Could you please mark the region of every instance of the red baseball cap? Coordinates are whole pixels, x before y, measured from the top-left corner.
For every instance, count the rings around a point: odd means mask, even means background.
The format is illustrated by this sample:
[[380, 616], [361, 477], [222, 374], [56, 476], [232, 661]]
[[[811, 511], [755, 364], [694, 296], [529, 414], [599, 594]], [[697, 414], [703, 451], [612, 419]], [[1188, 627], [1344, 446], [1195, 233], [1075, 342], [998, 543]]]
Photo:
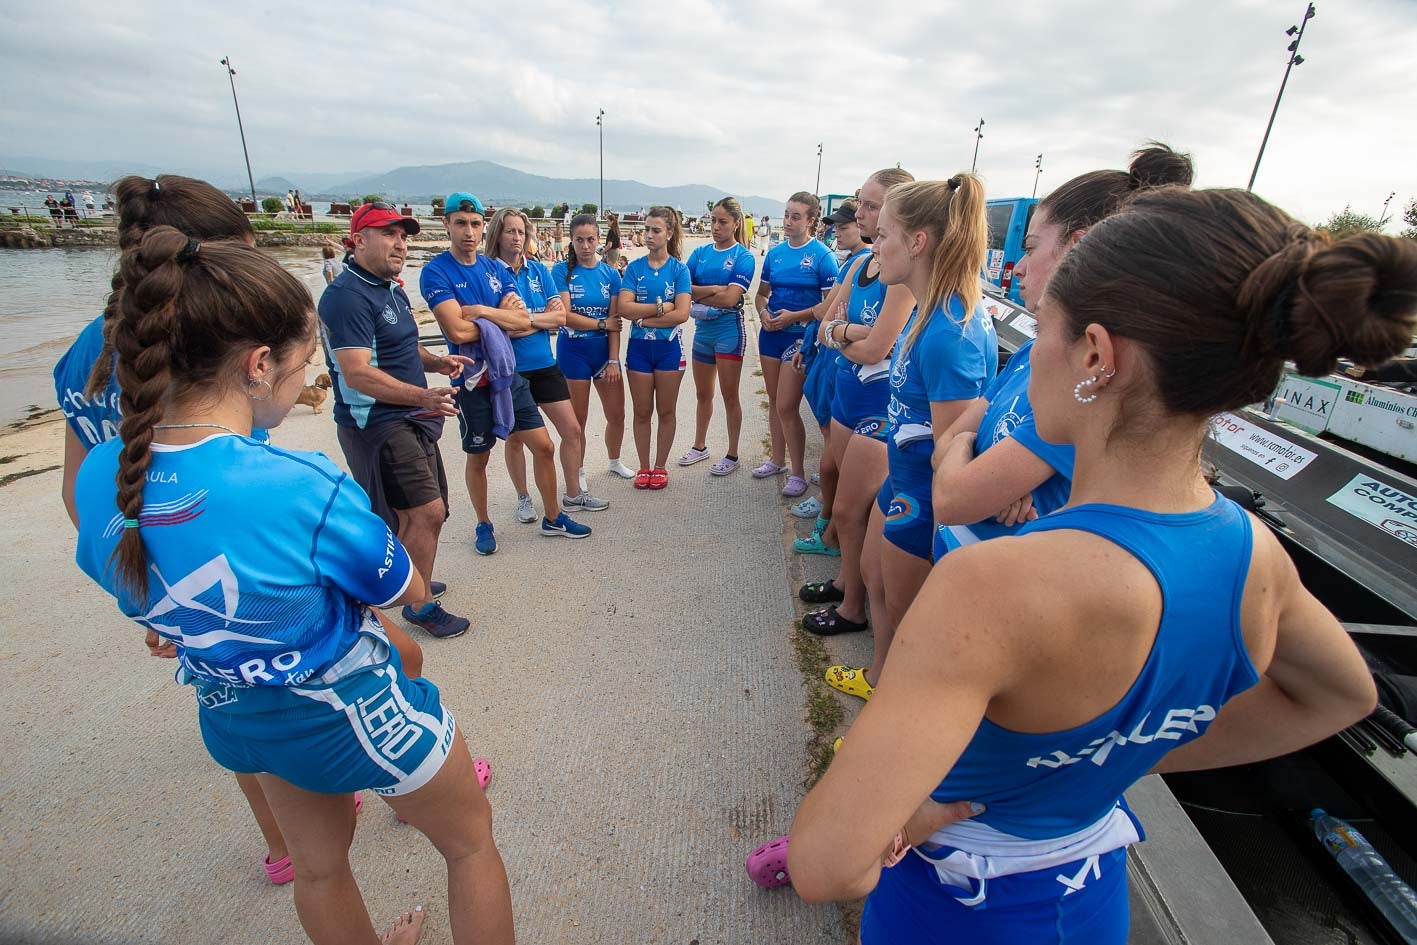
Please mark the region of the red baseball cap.
[[420, 225], [415, 218], [402, 216], [392, 204], [380, 201], [363, 204], [354, 210], [351, 217], [350, 232], [351, 236], [365, 228], [382, 228], [395, 225], [401, 225], [409, 235], [417, 234], [420, 230]]

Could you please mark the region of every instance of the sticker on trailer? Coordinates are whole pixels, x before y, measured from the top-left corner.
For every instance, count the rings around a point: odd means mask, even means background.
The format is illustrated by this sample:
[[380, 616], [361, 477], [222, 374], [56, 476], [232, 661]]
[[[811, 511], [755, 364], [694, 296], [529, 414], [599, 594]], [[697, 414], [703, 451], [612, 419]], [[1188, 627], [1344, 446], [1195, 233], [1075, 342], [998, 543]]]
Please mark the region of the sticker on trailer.
[[1311, 464], [1316, 458], [1317, 454], [1285, 438], [1275, 435], [1237, 415], [1228, 412], [1216, 415], [1211, 421], [1211, 436], [1218, 444], [1284, 480], [1290, 479]]
[[1036, 338], [1036, 328], [1037, 322], [1033, 317], [1025, 312], [1020, 312], [1010, 324], [1014, 329], [1030, 338]]
[[1274, 393], [1271, 408], [1265, 412], [1314, 434], [1318, 434], [1327, 430], [1343, 389], [1333, 382], [1287, 373], [1279, 387]]
[[1417, 499], [1403, 491], [1371, 477], [1359, 474], [1336, 492], [1328, 497], [1327, 501], [1357, 518], [1381, 529], [1411, 546], [1417, 547]]
[[1001, 322], [1005, 322], [1016, 310], [1010, 306], [1006, 305], [1001, 302], [986, 297], [982, 303], [984, 310], [996, 321]]

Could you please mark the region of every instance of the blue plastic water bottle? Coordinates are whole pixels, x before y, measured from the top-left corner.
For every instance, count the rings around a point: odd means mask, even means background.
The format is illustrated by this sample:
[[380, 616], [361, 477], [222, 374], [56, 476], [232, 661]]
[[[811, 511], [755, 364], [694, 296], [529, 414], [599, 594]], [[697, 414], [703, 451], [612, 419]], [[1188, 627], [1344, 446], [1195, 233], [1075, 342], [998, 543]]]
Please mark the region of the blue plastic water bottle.
[[1317, 808], [1310, 812], [1315, 834], [1335, 858], [1344, 871], [1355, 881], [1407, 945], [1417, 945], [1417, 893], [1393, 871], [1391, 867], [1362, 834], [1346, 821], [1327, 814], [1323, 809]]

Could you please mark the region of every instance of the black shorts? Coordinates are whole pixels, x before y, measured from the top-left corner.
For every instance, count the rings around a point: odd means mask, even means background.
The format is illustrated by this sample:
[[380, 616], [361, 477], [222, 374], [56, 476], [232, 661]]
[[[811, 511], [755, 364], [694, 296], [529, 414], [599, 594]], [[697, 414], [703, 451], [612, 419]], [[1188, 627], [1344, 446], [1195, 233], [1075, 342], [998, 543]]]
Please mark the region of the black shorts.
[[[458, 386], [456, 398], [459, 411], [459, 422], [464, 453], [477, 454], [489, 451], [497, 440], [494, 430], [494, 413], [490, 385], [469, 390], [463, 386]], [[513, 431], [523, 431], [544, 428], [544, 421], [533, 399], [528, 381], [520, 375], [513, 380], [511, 390], [514, 416]]]
[[423, 439], [410, 425], [401, 424], [387, 438], [382, 448], [379, 459], [380, 475], [386, 500], [391, 508], [405, 510], [424, 505], [443, 497], [441, 483], [443, 475], [440, 455], [436, 441]]
[[520, 372], [520, 376], [528, 382], [533, 400], [538, 405], [554, 403], [569, 400], [569, 390], [566, 380], [559, 367], [554, 364], [547, 367]]

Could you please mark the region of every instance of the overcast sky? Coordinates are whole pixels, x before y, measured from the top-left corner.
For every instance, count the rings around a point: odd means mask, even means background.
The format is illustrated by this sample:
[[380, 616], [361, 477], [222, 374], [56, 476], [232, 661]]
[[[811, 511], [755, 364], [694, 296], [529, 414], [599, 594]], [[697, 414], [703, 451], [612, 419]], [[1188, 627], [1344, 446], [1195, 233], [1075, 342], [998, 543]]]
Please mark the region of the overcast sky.
[[[661, 185], [705, 183], [738, 193], [780, 197], [815, 184], [817, 142], [824, 143], [821, 192], [851, 192], [872, 170], [899, 162], [918, 177], [940, 177], [970, 166], [977, 120], [986, 119], [978, 166], [992, 196], [1027, 196], [1033, 187], [1035, 154], [1044, 153], [1040, 195], [1080, 171], [1119, 166], [1144, 139], [1157, 138], [1193, 153], [1202, 186], [1245, 186], [1284, 70], [1288, 27], [1303, 15], [1304, 0], [930, 2], [875, 0], [869, 3], [677, 0], [590, 3], [300, 2], [229, 4], [132, 0], [102, 4], [6, 3], [0, 45], [0, 151], [68, 159], [112, 158], [184, 168], [233, 180], [244, 172], [222, 56], [232, 56], [255, 175], [376, 170], [483, 158], [551, 177], [594, 177], [597, 173], [596, 109], [605, 108], [605, 175]], [[1255, 185], [1258, 192], [1312, 223], [1347, 204], [1375, 216], [1392, 190], [1394, 216], [1417, 192], [1417, 109], [1412, 58], [1417, 46], [1417, 4], [1410, 0], [1318, 0]]]

